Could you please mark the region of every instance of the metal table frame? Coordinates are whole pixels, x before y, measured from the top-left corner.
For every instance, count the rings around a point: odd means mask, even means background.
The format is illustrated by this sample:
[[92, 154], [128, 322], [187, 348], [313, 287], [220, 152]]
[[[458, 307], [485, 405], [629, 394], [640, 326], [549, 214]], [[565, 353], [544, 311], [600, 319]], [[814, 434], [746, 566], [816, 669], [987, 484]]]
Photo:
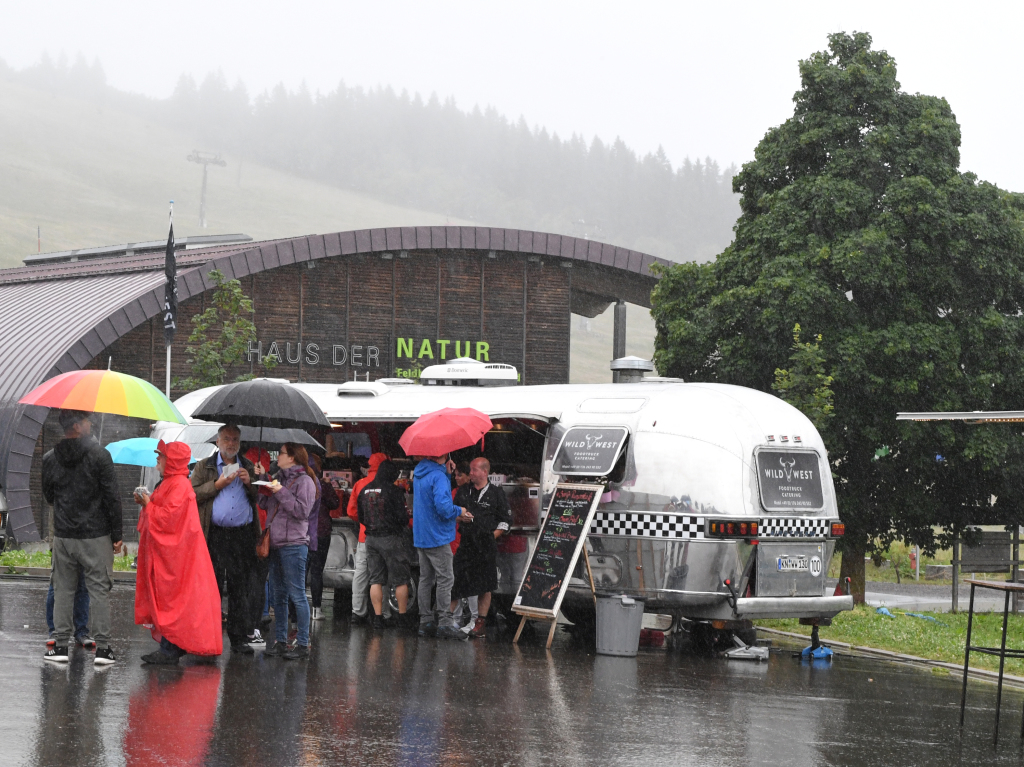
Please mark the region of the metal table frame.
[[[998, 741], [1000, 709], [1005, 657], [1024, 658], [1024, 649], [1006, 649], [1006, 636], [1011, 594], [1024, 594], [1024, 583], [998, 582], [968, 579], [964, 581], [971, 585], [963, 677], [960, 718], [960, 728], [962, 733], [964, 721], [968, 674], [969, 658], [972, 651], [985, 654], [996, 655], [1000, 658], [997, 687], [996, 715], [994, 743]], [[1000, 648], [977, 646], [971, 646], [971, 640], [975, 591], [976, 587], [985, 588], [1004, 592], [1004, 605], [1001, 644]], [[1021, 738], [1024, 739], [1024, 717], [1022, 715]]]

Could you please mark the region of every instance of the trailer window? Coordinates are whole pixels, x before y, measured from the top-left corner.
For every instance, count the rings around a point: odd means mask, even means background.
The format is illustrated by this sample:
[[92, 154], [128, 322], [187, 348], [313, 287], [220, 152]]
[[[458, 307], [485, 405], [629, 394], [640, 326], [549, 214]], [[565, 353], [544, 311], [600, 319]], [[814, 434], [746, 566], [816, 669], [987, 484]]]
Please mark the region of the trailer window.
[[490, 461], [492, 473], [505, 475], [509, 480], [525, 478], [539, 482], [546, 433], [548, 426], [545, 422], [511, 419], [496, 419], [492, 428], [480, 443], [453, 453], [452, 457], [457, 462], [468, 462], [478, 457], [485, 457]]

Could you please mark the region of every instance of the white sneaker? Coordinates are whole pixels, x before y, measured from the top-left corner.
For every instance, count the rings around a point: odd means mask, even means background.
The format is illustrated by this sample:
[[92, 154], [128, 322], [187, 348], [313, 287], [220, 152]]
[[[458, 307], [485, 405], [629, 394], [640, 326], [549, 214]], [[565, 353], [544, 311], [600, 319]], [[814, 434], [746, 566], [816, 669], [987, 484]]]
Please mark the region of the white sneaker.
[[265, 647], [266, 643], [259, 629], [255, 629], [252, 635], [247, 638], [247, 644], [252, 647]]
[[313, 607], [311, 613], [311, 620], [323, 620], [324, 618], [323, 612], [321, 608]]

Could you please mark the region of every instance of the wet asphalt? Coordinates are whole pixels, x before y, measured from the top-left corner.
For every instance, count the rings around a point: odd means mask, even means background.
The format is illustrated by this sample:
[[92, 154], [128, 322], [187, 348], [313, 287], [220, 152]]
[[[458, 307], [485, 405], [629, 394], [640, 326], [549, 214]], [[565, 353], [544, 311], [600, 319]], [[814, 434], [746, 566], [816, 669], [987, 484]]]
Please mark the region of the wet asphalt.
[[329, 619], [313, 624], [311, 659], [298, 661], [226, 655], [208, 663], [189, 657], [177, 668], [142, 666], [139, 656], [155, 648], [145, 629], [133, 625], [131, 587], [117, 586], [113, 595], [115, 665], [97, 670], [86, 652], [78, 648], [66, 668], [43, 661], [45, 582], [2, 579], [0, 587], [0, 765], [316, 765], [339, 764], [394, 765], [792, 765], [1021, 764], [1021, 692], [1004, 689], [1001, 743], [992, 748], [995, 685], [969, 682], [967, 722], [962, 740], [958, 735], [959, 679], [884, 661], [844, 656], [821, 668], [793, 658], [789, 647], [759, 664], [699, 656], [684, 646], [642, 651], [636, 659], [596, 656], [592, 646], [560, 631], [549, 653], [540, 639], [518, 648], [496, 637], [462, 643], [427, 640], [393, 631], [377, 632], [331, 619], [331, 603], [324, 603]]

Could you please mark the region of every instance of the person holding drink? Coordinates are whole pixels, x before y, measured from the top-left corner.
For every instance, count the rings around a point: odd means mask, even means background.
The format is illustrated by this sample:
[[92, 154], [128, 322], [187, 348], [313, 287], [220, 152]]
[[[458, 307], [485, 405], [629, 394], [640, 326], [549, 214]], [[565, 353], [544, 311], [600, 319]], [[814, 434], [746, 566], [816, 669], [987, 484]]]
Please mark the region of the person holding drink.
[[153, 638], [161, 644], [159, 649], [141, 657], [146, 664], [173, 665], [186, 653], [208, 656], [220, 655], [223, 648], [221, 624], [220, 595], [209, 553], [203, 537], [195, 493], [188, 478], [189, 446], [181, 442], [165, 443], [162, 439], [157, 446], [157, 469], [163, 479], [151, 495], [142, 487], [136, 489], [134, 496], [141, 509], [138, 523], [139, 541], [135, 598], [135, 623], [150, 628]]

